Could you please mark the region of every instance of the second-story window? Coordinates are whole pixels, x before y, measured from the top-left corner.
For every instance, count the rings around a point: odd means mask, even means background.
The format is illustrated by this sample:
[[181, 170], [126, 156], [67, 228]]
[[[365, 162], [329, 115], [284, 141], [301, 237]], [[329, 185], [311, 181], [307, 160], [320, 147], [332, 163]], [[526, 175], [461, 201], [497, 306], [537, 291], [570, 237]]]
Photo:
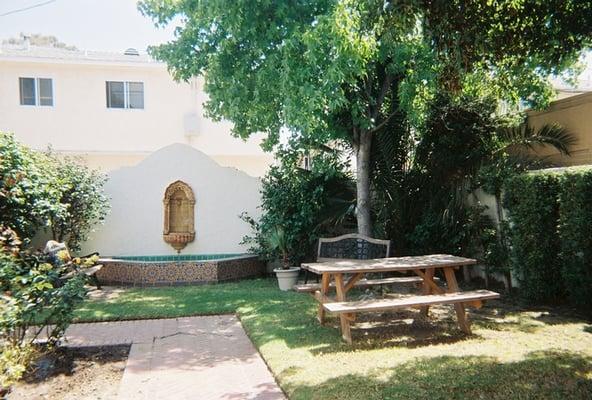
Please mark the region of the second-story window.
[[144, 88], [142, 82], [136, 82], [106, 81], [106, 99], [108, 108], [144, 109]]
[[53, 106], [53, 84], [52, 79], [44, 78], [20, 77], [19, 80], [20, 104], [25, 105]]

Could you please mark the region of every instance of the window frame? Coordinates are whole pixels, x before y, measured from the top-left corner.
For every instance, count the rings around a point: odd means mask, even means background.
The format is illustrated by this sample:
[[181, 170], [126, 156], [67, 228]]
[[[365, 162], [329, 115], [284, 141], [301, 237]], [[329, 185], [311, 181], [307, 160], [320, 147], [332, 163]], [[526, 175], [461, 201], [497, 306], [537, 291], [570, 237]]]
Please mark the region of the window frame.
[[[37, 89], [37, 101], [39, 106], [44, 107], [53, 107], [55, 103], [54, 88], [53, 78], [44, 78], [38, 77], [37, 79], [36, 77]], [[40, 82], [43, 78], [43, 80], [49, 80], [50, 82], [51, 98], [51, 104], [41, 104], [41, 93], [40, 86], [41, 88]]]
[[[143, 81], [132, 81], [110, 80], [106, 80], [106, 109], [123, 110], [145, 110], [145, 86]], [[110, 97], [110, 83], [123, 83], [123, 98], [124, 102], [123, 107], [114, 107], [109, 105], [111, 104]], [[142, 89], [141, 93], [142, 95], [142, 107], [130, 107], [130, 83], [135, 84], [142, 84]]]
[[[18, 84], [19, 90], [19, 105], [23, 106], [34, 107], [55, 107], [55, 91], [54, 80], [53, 78], [43, 77], [19, 76]], [[33, 95], [34, 104], [27, 104], [23, 103], [22, 85], [21, 81], [25, 79], [32, 79], [33, 81], [34, 97]], [[45, 80], [49, 80], [51, 85], [51, 104], [41, 104], [40, 83], [41, 79]]]

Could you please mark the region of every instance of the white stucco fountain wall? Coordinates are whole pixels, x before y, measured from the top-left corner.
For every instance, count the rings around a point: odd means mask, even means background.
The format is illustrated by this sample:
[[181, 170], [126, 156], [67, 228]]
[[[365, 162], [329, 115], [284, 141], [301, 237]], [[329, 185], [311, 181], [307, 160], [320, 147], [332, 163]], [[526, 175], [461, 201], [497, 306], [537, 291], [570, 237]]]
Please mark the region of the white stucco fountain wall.
[[246, 253], [246, 247], [239, 244], [243, 237], [251, 232], [249, 225], [240, 219], [239, 215], [245, 211], [256, 218], [260, 215], [260, 180], [231, 167], [222, 167], [202, 152], [187, 145], [173, 144], [154, 153], [135, 166], [122, 168], [111, 172], [105, 189], [111, 203], [111, 210], [103, 225], [96, 228], [84, 246], [83, 252], [99, 251], [102, 256], [149, 255], [173, 255], [177, 252], [163, 240], [163, 196], [168, 185], [178, 180], [185, 182], [192, 188], [195, 196], [195, 239], [184, 248], [181, 254]]

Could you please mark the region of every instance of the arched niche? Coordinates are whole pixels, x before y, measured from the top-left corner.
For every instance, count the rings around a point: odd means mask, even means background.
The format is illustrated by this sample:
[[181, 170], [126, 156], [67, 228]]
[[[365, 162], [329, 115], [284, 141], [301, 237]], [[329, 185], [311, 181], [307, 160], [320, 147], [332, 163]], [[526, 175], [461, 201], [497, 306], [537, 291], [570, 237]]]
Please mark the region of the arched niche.
[[179, 180], [169, 185], [166, 190], [163, 201], [164, 207], [164, 218], [163, 239], [179, 252], [190, 242], [194, 241], [195, 235], [194, 218], [195, 198], [194, 194], [190, 186]]

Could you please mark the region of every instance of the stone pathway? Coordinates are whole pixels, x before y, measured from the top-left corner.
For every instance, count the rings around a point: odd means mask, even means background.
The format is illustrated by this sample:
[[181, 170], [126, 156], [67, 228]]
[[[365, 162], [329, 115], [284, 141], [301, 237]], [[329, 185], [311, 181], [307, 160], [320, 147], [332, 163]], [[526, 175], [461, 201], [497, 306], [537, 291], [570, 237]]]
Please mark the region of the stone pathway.
[[267, 367], [235, 316], [221, 315], [166, 319], [74, 324], [69, 327], [65, 336], [65, 346], [100, 346], [122, 344], [132, 345], [117, 397], [122, 400], [159, 399], [220, 399], [273, 400], [285, 398]]

